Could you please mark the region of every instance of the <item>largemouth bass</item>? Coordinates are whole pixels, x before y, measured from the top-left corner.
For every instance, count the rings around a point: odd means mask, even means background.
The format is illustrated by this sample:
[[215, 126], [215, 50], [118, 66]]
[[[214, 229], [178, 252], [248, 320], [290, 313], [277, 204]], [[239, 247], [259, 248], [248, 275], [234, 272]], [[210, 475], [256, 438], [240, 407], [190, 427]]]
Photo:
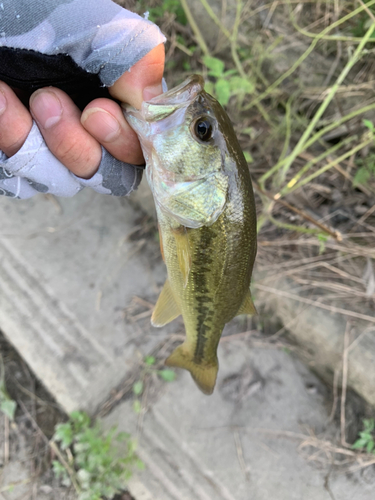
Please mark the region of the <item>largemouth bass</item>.
[[187, 338], [166, 360], [166, 365], [188, 369], [201, 390], [206, 394], [213, 393], [218, 370], [217, 348], [225, 324], [237, 315], [255, 313], [249, 290], [251, 275], [256, 252], [256, 217], [254, 196], [248, 167], [229, 119], [219, 102], [205, 92], [202, 76], [194, 75], [177, 87], [143, 104], [141, 110], [126, 107], [126, 118], [139, 137], [146, 161], [146, 175], [155, 200], [159, 229], [162, 255], [167, 268], [168, 277], [156, 304], [151, 321], [154, 326], [161, 327], [182, 314]]

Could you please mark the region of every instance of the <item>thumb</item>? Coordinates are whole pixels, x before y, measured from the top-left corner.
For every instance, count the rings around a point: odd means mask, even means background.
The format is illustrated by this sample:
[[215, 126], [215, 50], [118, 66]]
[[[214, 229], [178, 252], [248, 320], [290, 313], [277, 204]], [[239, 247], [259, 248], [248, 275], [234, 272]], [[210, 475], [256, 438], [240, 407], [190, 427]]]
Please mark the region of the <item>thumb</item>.
[[111, 95], [122, 102], [127, 103], [139, 109], [144, 100], [148, 100], [162, 93], [162, 78], [164, 70], [164, 65], [165, 55], [164, 44], [160, 44], [153, 49], [135, 64], [130, 71], [125, 72], [114, 84], [109, 90]]

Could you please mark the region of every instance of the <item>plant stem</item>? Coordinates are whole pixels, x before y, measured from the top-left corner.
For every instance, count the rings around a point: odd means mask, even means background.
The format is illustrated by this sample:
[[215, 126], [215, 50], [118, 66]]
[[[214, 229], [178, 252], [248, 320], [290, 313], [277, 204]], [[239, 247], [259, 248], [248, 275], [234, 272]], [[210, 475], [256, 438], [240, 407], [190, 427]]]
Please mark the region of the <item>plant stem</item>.
[[[322, 223], [315, 219], [305, 212], [295, 207], [287, 202], [283, 200], [278, 199], [273, 195], [263, 190], [258, 186], [254, 182], [253, 184], [256, 191], [257, 191], [271, 200], [284, 206], [290, 210], [296, 213], [303, 218], [313, 224], [319, 228], [325, 233], [331, 236], [338, 241], [342, 241], [342, 236], [340, 232], [332, 230]], [[292, 228], [296, 226], [291, 225]], [[269, 214], [269, 219], [271, 216]]]
[[[252, 107], [258, 102], [271, 94], [276, 87], [277, 87], [297, 69], [300, 65], [314, 49], [317, 44], [320, 40], [324, 39], [325, 34], [351, 18], [358, 13], [364, 10], [363, 7], [359, 7], [354, 11], [335, 22], [326, 28], [320, 33], [315, 35], [314, 39], [311, 44], [308, 48], [291, 67], [272, 84], [267, 88], [267, 90], [258, 96], [245, 107], [244, 110], [250, 109]], [[365, 44], [361, 43], [361, 50], [364, 45]], [[371, 4], [375, 2], [375, 0], [371, 0]], [[370, 38], [370, 36], [367, 37], [368, 31], [365, 36], [365, 37]], [[361, 42], [363, 42], [364, 38], [361, 38]], [[373, 29], [370, 27], [369, 31]], [[367, 38], [365, 43], [367, 43]]]
[[[321, 38], [325, 40], [338, 41], [344, 41], [348, 42], [357, 43], [361, 42], [363, 37], [353, 37], [337, 35], [325, 35]], [[361, 2], [362, 6], [356, 9], [346, 16], [340, 19], [345, 21], [358, 14], [362, 12], [363, 10], [368, 11], [371, 6], [375, 4], [375, 0], [371, 0], [366, 5]], [[297, 23], [291, 14], [291, 20], [293, 25], [298, 32], [305, 36], [310, 38], [314, 38], [317, 36], [315, 33], [309, 32], [300, 27]], [[368, 40], [371, 42], [375, 42], [374, 38], [373, 40]], [[290, 3], [290, 1], [287, 2]]]
[[[237, 0], [236, 16], [232, 34], [229, 30], [228, 30], [216, 15], [206, 0], [200, 0], [207, 13], [221, 30], [230, 42], [232, 58], [238, 72], [243, 79], [249, 79], [248, 75], [244, 70], [237, 52], [237, 46], [238, 30], [240, 22], [242, 9], [242, 0]], [[273, 125], [271, 118], [265, 109], [262, 103], [258, 102], [256, 105], [260, 113], [268, 124], [271, 126]], [[266, 84], [264, 76], [262, 74], [249, 58], [248, 62], [255, 75]], [[255, 90], [255, 95], [258, 95]]]
[[197, 40], [198, 44], [200, 47], [202, 51], [206, 56], [210, 56], [210, 52], [203, 37], [197, 24], [196, 23], [194, 18], [191, 12], [186, 0], [180, 0], [186, 16], [193, 31]]
[[297, 226], [290, 224], [280, 222], [276, 220], [273, 216], [269, 215], [268, 218], [276, 227], [278, 227], [307, 234], [318, 235], [323, 233], [317, 229], [312, 229], [306, 228], [302, 226]]
[[[304, 149], [307, 150], [310, 146], [316, 142], [323, 136], [332, 130], [338, 127], [347, 121], [359, 115], [375, 109], [375, 104], [369, 105], [354, 111], [334, 122], [333, 122], [314, 134], [306, 143]], [[259, 184], [263, 187], [266, 180], [271, 176], [287, 162], [287, 158], [280, 161], [269, 170], [258, 180]]]
[[279, 193], [275, 195], [277, 199], [289, 193], [303, 175], [306, 172], [314, 165], [322, 160], [342, 147], [357, 139], [357, 137], [353, 136], [347, 138], [343, 141], [335, 145], [329, 149], [325, 151], [320, 155], [314, 158], [304, 165], [304, 167], [300, 169], [297, 173]]
[[203, 6], [208, 14], [221, 30], [225, 36], [229, 39], [231, 38], [231, 34], [217, 16], [208, 3], [207, 0], [200, 0]]
[[[286, 159], [284, 168], [288, 170], [296, 158], [302, 151], [306, 149], [309, 136], [319, 120], [327, 108], [336, 93], [338, 88], [354, 65], [360, 58], [361, 52], [374, 31], [375, 27], [375, 24], [372, 24], [366, 33], [361, 43], [359, 44], [354, 53], [344, 68], [334, 84], [330, 89], [327, 95], [305, 131], [290, 155]], [[260, 181], [264, 182], [265, 175]]]
[[55, 442], [51, 440], [50, 442], [49, 440], [49, 445], [50, 447], [57, 456], [59, 460], [64, 467], [68, 474], [76, 491], [77, 495], [78, 494], [82, 491], [76, 479], [75, 471], [71, 468], [61, 452]]
[[363, 142], [358, 145], [334, 160], [333, 160], [317, 171], [304, 179], [292, 187], [287, 193], [290, 193], [298, 189], [326, 171], [333, 167], [342, 161], [351, 156], [368, 145], [374, 142], [372, 135], [371, 138]]

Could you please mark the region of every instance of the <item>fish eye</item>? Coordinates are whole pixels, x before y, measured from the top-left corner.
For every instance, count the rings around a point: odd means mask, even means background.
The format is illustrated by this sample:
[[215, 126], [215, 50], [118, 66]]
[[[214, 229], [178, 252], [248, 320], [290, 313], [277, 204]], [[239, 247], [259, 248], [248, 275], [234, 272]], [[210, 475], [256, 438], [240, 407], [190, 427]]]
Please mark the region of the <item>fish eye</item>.
[[213, 131], [213, 127], [211, 121], [206, 117], [202, 117], [204, 118], [200, 118], [195, 122], [194, 127], [194, 133], [197, 138], [202, 141], [205, 142], [209, 141], [211, 139]]

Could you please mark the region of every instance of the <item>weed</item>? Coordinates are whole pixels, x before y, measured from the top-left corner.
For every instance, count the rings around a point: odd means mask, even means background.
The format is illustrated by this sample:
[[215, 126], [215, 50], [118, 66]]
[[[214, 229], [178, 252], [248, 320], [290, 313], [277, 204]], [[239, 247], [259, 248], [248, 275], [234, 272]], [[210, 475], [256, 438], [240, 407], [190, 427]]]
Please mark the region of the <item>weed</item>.
[[[52, 449], [57, 453], [58, 460], [53, 461], [53, 470], [56, 478], [65, 486], [73, 485], [78, 495], [78, 500], [99, 500], [104, 497], [111, 498], [122, 490], [131, 476], [134, 467], [143, 468], [143, 464], [137, 457], [135, 453], [135, 443], [127, 433], [117, 433], [114, 426], [107, 434], [103, 432], [98, 422], [93, 425], [89, 416], [84, 412], [72, 412], [68, 422], [56, 426]], [[118, 448], [121, 442], [121, 456]], [[127, 451], [124, 457], [124, 447]]]
[[229, 99], [233, 96], [238, 96], [242, 101], [246, 94], [252, 94], [255, 88], [254, 82], [249, 79], [241, 77], [236, 69], [232, 69], [225, 71], [225, 65], [223, 61], [217, 58], [209, 56], [204, 56], [203, 61], [208, 70], [208, 75], [214, 78], [216, 82], [206, 82], [206, 91], [216, 96], [220, 103], [224, 106], [228, 105]]
[[0, 411], [7, 417], [11, 420], [14, 420], [15, 413], [17, 405], [15, 401], [10, 397], [6, 389], [5, 380], [5, 373], [3, 359], [0, 353]]
[[355, 162], [359, 168], [354, 177], [353, 181], [353, 185], [356, 187], [360, 185], [367, 184], [371, 180], [375, 180], [375, 154], [370, 154], [364, 159], [357, 159]]
[[148, 8], [149, 15], [149, 19], [154, 22], [157, 22], [167, 12], [171, 14], [175, 15], [177, 21], [181, 24], [185, 26], [187, 23], [187, 19], [184, 11], [179, 0], [164, 0], [161, 4], [154, 7]]
[[326, 248], [326, 243], [328, 239], [327, 235], [323, 234], [318, 234], [317, 236], [319, 243], [319, 255], [323, 254], [325, 252]]
[[[356, 159], [355, 164], [359, 167], [354, 177], [353, 182], [354, 187], [358, 187], [360, 185], [366, 184], [370, 181], [375, 179], [375, 154], [371, 153], [365, 159]], [[374, 125], [371, 121], [364, 119], [363, 124], [367, 127], [371, 134], [374, 139], [374, 135], [375, 129]]]
[[373, 417], [369, 419], [363, 419], [363, 423], [364, 429], [363, 431], [359, 432], [359, 437], [352, 446], [353, 449], [362, 449], [369, 453], [375, 453], [375, 436], [374, 432], [375, 426], [375, 421]]
[[[372, 20], [369, 16], [369, 15], [365, 13], [359, 16], [357, 21], [354, 24], [352, 30], [351, 29], [352, 33], [355, 37], [363, 37], [366, 32], [370, 26]], [[370, 6], [369, 5], [368, 10], [372, 15], [375, 15], [375, 10], [374, 6]], [[368, 0], [364, 0], [364, 4], [367, 4], [371, 2]], [[375, 38], [375, 34], [374, 33], [371, 37], [371, 38]]]
[[143, 394], [145, 386], [145, 380], [147, 376], [151, 375], [155, 375], [159, 377], [166, 382], [170, 382], [174, 381], [176, 375], [174, 371], [170, 369], [165, 368], [159, 369], [156, 358], [153, 356], [146, 356], [144, 359], [144, 365], [142, 371], [141, 369], [140, 377], [133, 385], [133, 393], [136, 398], [133, 404], [133, 409], [136, 413], [140, 412], [142, 407], [140, 402], [139, 397]]

